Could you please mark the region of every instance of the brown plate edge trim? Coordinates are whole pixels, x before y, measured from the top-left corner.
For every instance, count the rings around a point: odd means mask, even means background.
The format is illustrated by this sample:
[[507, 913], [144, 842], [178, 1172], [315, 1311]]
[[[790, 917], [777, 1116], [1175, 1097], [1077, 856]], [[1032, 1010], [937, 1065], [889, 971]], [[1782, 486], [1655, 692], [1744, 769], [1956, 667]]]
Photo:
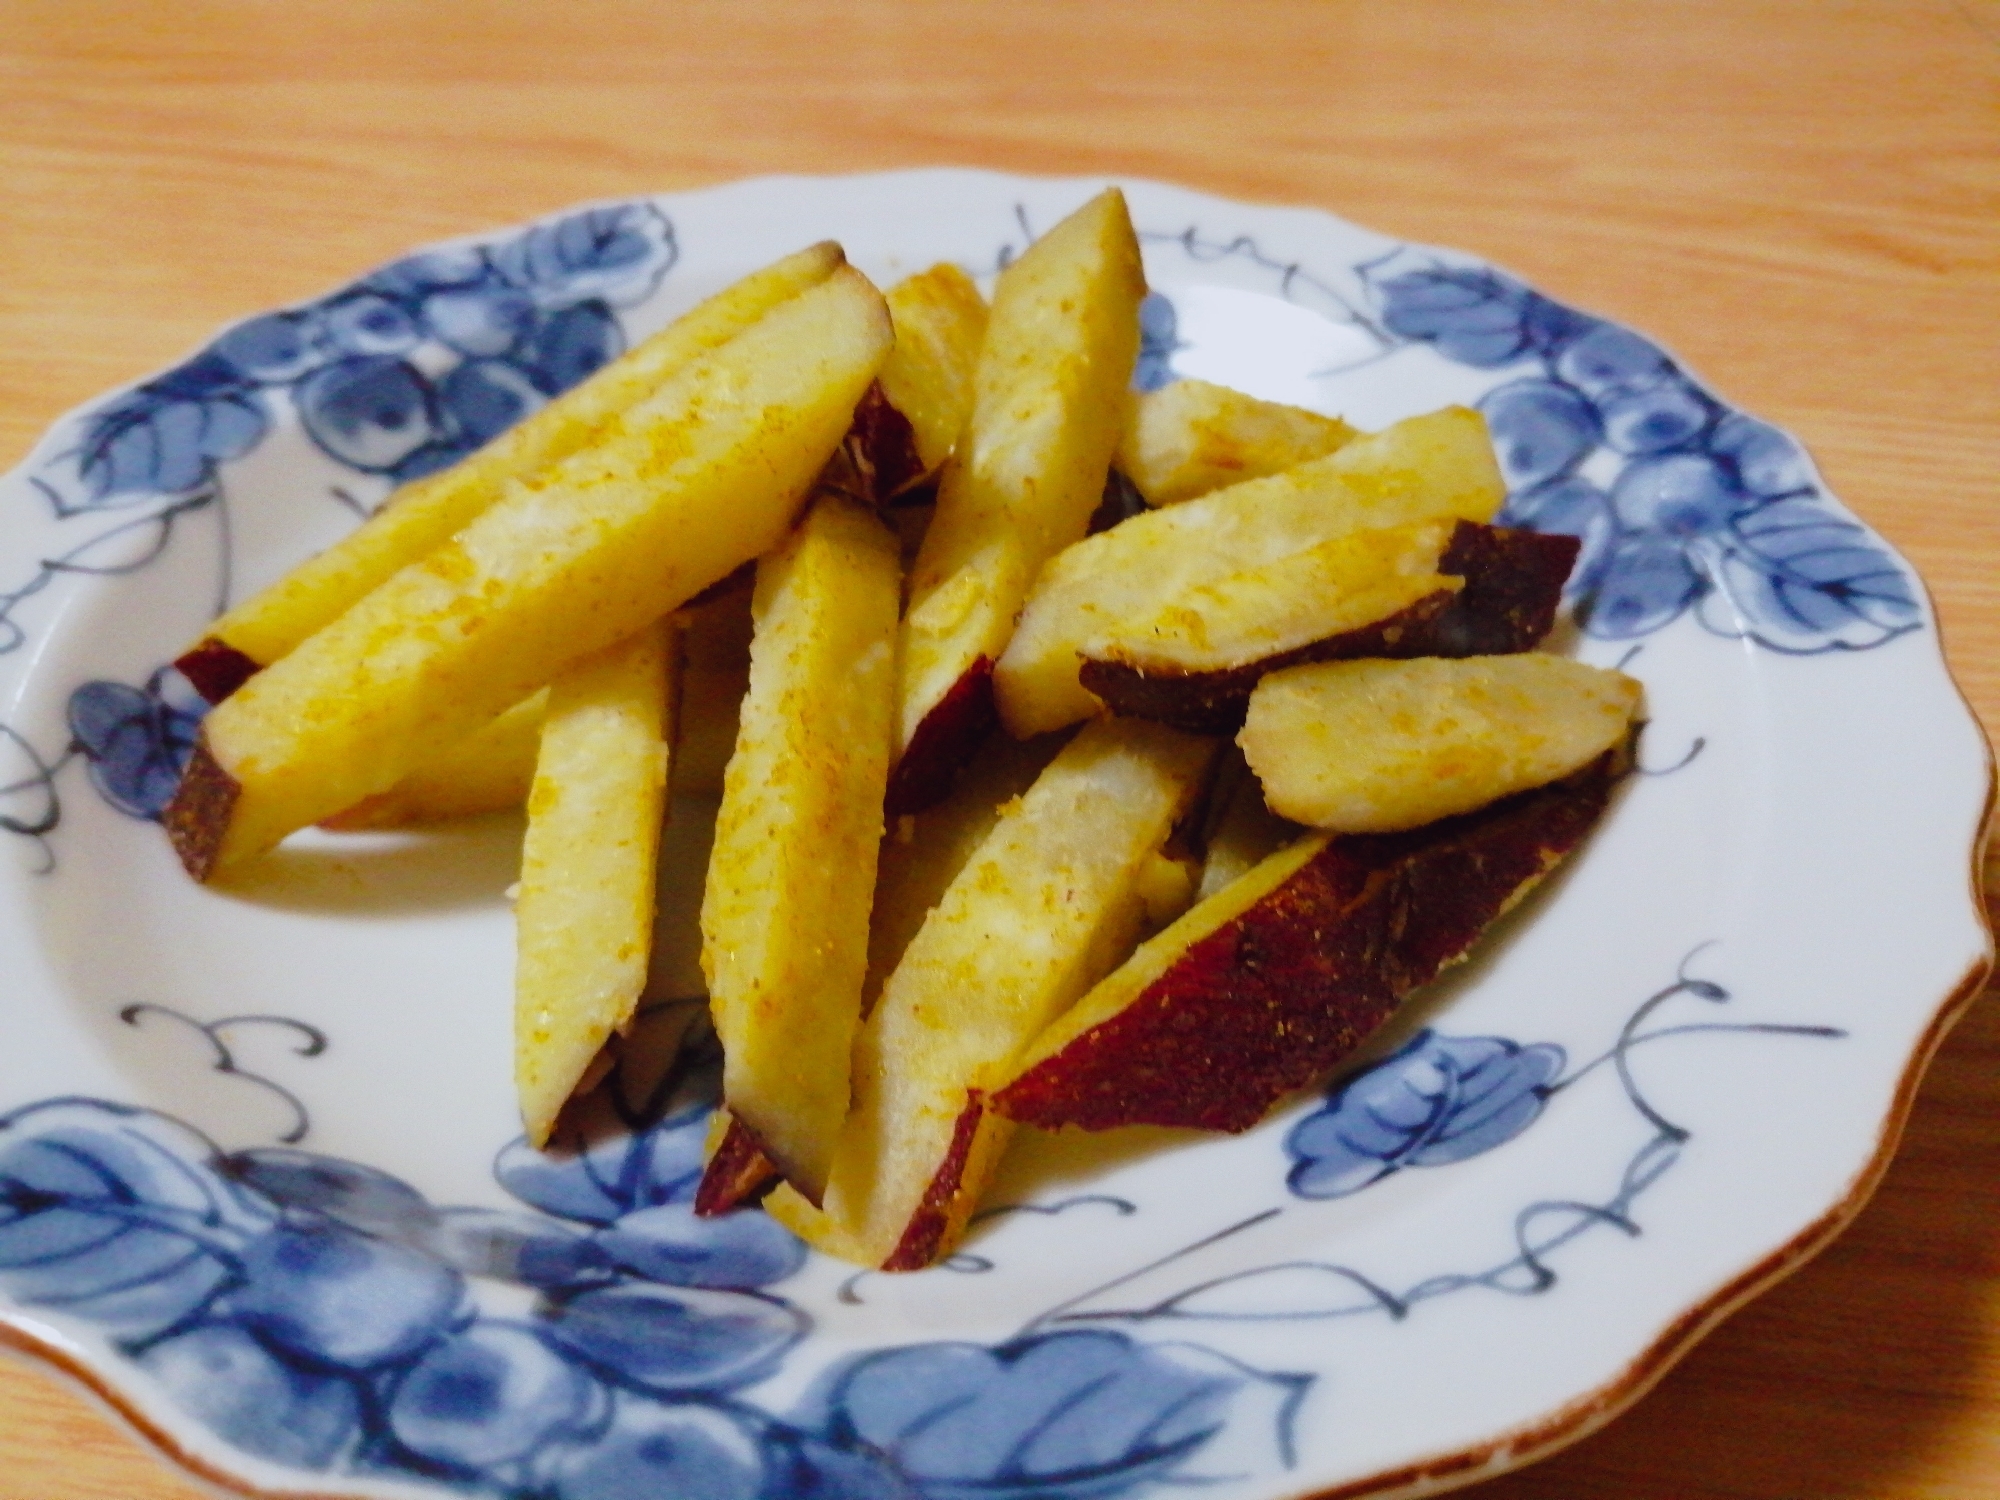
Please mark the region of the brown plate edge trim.
[[356, 1500], [352, 1490], [345, 1495], [323, 1490], [268, 1489], [218, 1466], [185, 1445], [86, 1359], [57, 1344], [44, 1339], [5, 1317], [0, 1317], [0, 1345], [55, 1367], [125, 1421], [134, 1434], [152, 1445], [159, 1455], [198, 1480], [254, 1500]]

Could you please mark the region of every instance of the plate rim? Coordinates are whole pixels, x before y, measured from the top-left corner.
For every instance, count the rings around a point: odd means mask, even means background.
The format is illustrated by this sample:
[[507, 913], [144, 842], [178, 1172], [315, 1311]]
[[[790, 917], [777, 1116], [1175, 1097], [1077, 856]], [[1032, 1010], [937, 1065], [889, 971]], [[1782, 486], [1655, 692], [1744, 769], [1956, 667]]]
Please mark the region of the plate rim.
[[[1928, 1020], [1905, 1056], [1870, 1155], [1853, 1173], [1842, 1195], [1788, 1240], [1679, 1313], [1611, 1378], [1537, 1419], [1475, 1443], [1325, 1488], [1278, 1491], [1291, 1500], [1342, 1500], [1441, 1493], [1536, 1462], [1590, 1435], [1635, 1404], [1705, 1337], [1736, 1311], [1807, 1264], [1856, 1219], [1887, 1174], [1931, 1062], [1954, 1026], [1986, 986], [1995, 958], [1994, 918], [1985, 901], [1984, 853], [2000, 800], [1993, 745], [1946, 655], [1933, 592], [1900, 551], [1883, 541], [1922, 592], [1938, 664], [1979, 740], [1984, 786], [1982, 805], [1971, 832], [1966, 890], [1981, 945], [1958, 979], [1931, 1006]], [[1313, 204], [1244, 199], [1139, 175], [1016, 173], [990, 168], [929, 165], [879, 171], [822, 174], [768, 173], [721, 180], [668, 192], [613, 195], [572, 202], [505, 224], [422, 242], [403, 254], [488, 242], [501, 235], [589, 209], [643, 202], [662, 204], [734, 190], [770, 189], [788, 183], [885, 185], [926, 176], [976, 176], [997, 184], [1150, 186], [1238, 208], [1315, 216], [1374, 236], [1382, 233]], [[348, 1500], [355, 1490], [272, 1488], [220, 1467], [174, 1435], [86, 1354], [38, 1331], [12, 1303], [0, 1307], [0, 1344], [53, 1367], [101, 1400], [164, 1457], [199, 1479], [257, 1500]], [[52, 418], [4, 477], [26, 472], [83, 415], [177, 367], [227, 331], [260, 316], [321, 301], [379, 268], [370, 267], [305, 297], [224, 321], [178, 359], [97, 393]], [[1399, 241], [1473, 261], [1536, 289], [1536, 283], [1478, 252]], [[1717, 388], [1649, 332], [1643, 334], [1708, 391]], [[1825, 493], [1850, 515], [1854, 511], [1829, 488]], [[1607, 317], [1612, 326], [1633, 328], [1620, 317]]]

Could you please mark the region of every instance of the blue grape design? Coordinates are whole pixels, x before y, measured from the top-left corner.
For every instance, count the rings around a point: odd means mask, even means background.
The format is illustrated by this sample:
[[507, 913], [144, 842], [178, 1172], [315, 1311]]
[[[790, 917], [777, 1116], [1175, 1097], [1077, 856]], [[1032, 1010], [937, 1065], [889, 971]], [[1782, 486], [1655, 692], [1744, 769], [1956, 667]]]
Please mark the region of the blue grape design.
[[1481, 401], [1510, 492], [1502, 523], [1574, 535], [1584, 544], [1568, 593], [1586, 632], [1606, 640], [1638, 640], [1690, 612], [1712, 633], [1796, 654], [1871, 648], [1921, 626], [1922, 606], [1908, 575], [1863, 527], [1833, 511], [1794, 440], [1725, 406], [1687, 377], [1662, 350], [1636, 333], [1563, 307], [1496, 271], [1402, 250], [1358, 268], [1389, 334], [1472, 368], [1523, 372], [1488, 391]]
[[1497, 1037], [1453, 1038], [1426, 1028], [1391, 1056], [1334, 1086], [1323, 1105], [1293, 1126], [1284, 1144], [1294, 1163], [1287, 1180], [1292, 1192], [1309, 1200], [1346, 1196], [1406, 1167], [1447, 1165], [1484, 1153], [1517, 1136], [1541, 1114], [1551, 1083], [1565, 1066], [1565, 1051], [1553, 1043], [1523, 1045]]
[[208, 706], [178, 672], [165, 666], [153, 672], [142, 687], [102, 680], [86, 682], [73, 691], [66, 707], [72, 742], [85, 759], [91, 783], [108, 804], [132, 817], [157, 820], [176, 789], [183, 766], [191, 755], [199, 723]]
[[643, 300], [679, 259], [672, 225], [649, 204], [637, 202], [586, 210], [492, 243], [407, 257], [316, 303], [253, 318], [225, 332], [196, 357], [105, 405], [86, 422], [75, 446], [37, 478], [59, 517], [213, 490], [219, 466], [248, 452], [266, 437], [286, 397], [315, 445], [346, 467], [401, 483], [448, 465], [622, 352], [625, 340], [615, 309]]
[[[566, 1158], [509, 1144], [494, 1169], [525, 1210], [438, 1206], [401, 1179], [366, 1165], [289, 1147], [222, 1153], [191, 1129], [158, 1113], [81, 1099], [48, 1101], [0, 1119], [0, 1285], [20, 1304], [58, 1309], [100, 1326], [188, 1414], [247, 1453], [311, 1472], [414, 1477], [457, 1491], [512, 1500], [970, 1500], [1095, 1500], [1174, 1476], [1226, 1423], [1231, 1399], [1255, 1374], [1188, 1346], [1151, 1346], [1111, 1331], [1036, 1333], [995, 1348], [941, 1342], [875, 1351], [829, 1371], [797, 1412], [781, 1416], [747, 1399], [811, 1330], [806, 1313], [769, 1289], [802, 1267], [805, 1247], [761, 1211], [700, 1220], [692, 1212], [710, 1106], [702, 1101]], [[520, 1288], [504, 1316], [477, 1293], [481, 1282]]]

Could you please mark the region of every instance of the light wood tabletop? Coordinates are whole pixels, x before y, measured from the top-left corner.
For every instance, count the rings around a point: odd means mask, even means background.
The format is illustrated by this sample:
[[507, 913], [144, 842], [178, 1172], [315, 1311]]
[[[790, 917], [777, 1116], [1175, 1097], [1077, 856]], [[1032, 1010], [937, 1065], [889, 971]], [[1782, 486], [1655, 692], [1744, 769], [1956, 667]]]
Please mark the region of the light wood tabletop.
[[[1562, 298], [1658, 336], [1730, 399], [1802, 436], [1837, 493], [1913, 561], [1933, 590], [1953, 671], [1990, 732], [2000, 718], [2000, 6], [1995, 0], [1455, 0], [1156, 0], [1130, 7], [1043, 0], [521, 3], [0, 0], [0, 464], [12, 464], [68, 406], [179, 358], [225, 320], [316, 293], [421, 241], [514, 222], [583, 199], [698, 186], [761, 172], [825, 173], [934, 164], [1151, 177], [1251, 200], [1315, 205], [1402, 237], [1472, 249]], [[1918, 1098], [1898, 1160], [1859, 1222], [1816, 1261], [1719, 1328], [1630, 1413], [1564, 1453], [1477, 1491], [1494, 1499], [1966, 1500], [2000, 1493], [2000, 1004], [1986, 994], [1944, 1045]], [[23, 1359], [0, 1357], [0, 1500], [177, 1500], [213, 1492], [169, 1466], [79, 1387]]]

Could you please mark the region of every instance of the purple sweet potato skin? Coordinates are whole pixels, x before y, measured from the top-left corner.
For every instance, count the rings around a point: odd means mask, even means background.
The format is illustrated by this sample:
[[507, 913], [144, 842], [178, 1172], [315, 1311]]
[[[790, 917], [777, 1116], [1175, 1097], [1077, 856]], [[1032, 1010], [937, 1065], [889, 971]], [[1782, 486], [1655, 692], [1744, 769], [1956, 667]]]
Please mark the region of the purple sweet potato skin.
[[957, 774], [998, 722], [992, 681], [994, 661], [982, 655], [972, 665], [921, 721], [888, 778], [884, 811], [889, 818], [919, 812], [945, 798]]
[[1194, 733], [1229, 734], [1240, 728], [1255, 684], [1267, 672], [1308, 662], [1368, 658], [1460, 657], [1516, 653], [1538, 646], [1553, 626], [1565, 583], [1581, 546], [1576, 538], [1461, 522], [1448, 538], [1437, 571], [1466, 580], [1459, 591], [1430, 594], [1394, 614], [1359, 628], [1234, 667], [1212, 672], [1148, 672], [1124, 662], [1086, 658], [1080, 667], [1081, 684], [1118, 714], [1153, 719]]
[[1624, 752], [1615, 750], [1570, 778], [1413, 831], [1337, 838], [1254, 907], [1190, 944], [1183, 956], [1126, 1008], [1017, 1078], [991, 1099], [996, 1112], [1026, 1124], [1102, 1129], [1139, 1123], [1235, 1132], [1250, 1128], [1284, 1095], [1320, 1080], [1386, 1022], [1405, 998], [1467, 952], [1492, 920], [1582, 841], [1603, 812], [1624, 766]]
[[1507, 654], [1534, 649], [1552, 630], [1565, 586], [1582, 546], [1578, 537], [1459, 522], [1441, 558], [1438, 571], [1465, 579], [1465, 585], [1429, 628], [1431, 650], [1407, 650], [1402, 654], [1456, 657]]
[[968, 1101], [955, 1124], [951, 1142], [922, 1199], [898, 1243], [880, 1269], [893, 1272], [922, 1270], [936, 1260], [945, 1240], [951, 1219], [951, 1205], [963, 1186], [964, 1172], [987, 1102], [979, 1089], [968, 1090]]
[[863, 482], [868, 503], [885, 503], [921, 482], [926, 474], [917, 450], [914, 430], [906, 416], [888, 400], [879, 383], [871, 384], [858, 406], [842, 449]]
[[779, 1171], [764, 1152], [763, 1144], [757, 1134], [732, 1115], [726, 1135], [706, 1164], [694, 1201], [694, 1212], [699, 1218], [724, 1214], [747, 1201], [754, 1202], [779, 1180]]
[[187, 873], [198, 882], [205, 882], [213, 871], [217, 855], [227, 832], [242, 787], [217, 763], [204, 740], [200, 735], [173, 797], [161, 816], [171, 844]]
[[214, 637], [207, 637], [176, 660], [174, 665], [209, 704], [219, 704], [232, 694], [261, 669], [261, 664], [239, 650]]

